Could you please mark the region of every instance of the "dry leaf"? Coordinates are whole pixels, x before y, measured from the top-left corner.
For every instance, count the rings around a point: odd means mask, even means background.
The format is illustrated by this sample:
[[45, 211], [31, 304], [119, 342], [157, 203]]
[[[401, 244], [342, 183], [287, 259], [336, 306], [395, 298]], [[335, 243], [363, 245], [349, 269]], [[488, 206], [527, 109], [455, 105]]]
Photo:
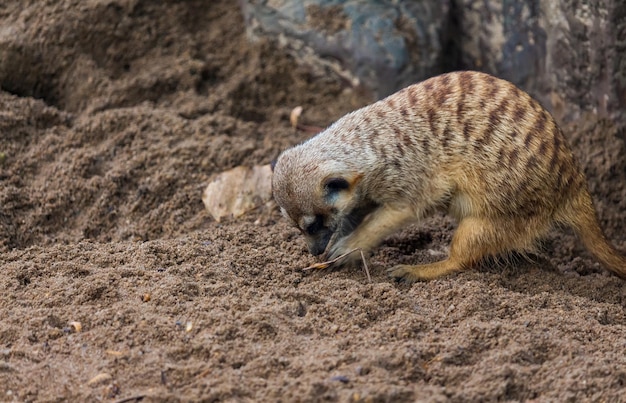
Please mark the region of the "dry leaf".
[[269, 164], [261, 166], [247, 167], [240, 166], [215, 175], [203, 193], [202, 199], [207, 210], [218, 223], [224, 217], [228, 216], [239, 217], [247, 212], [263, 205], [271, 200], [271, 181], [272, 171]]

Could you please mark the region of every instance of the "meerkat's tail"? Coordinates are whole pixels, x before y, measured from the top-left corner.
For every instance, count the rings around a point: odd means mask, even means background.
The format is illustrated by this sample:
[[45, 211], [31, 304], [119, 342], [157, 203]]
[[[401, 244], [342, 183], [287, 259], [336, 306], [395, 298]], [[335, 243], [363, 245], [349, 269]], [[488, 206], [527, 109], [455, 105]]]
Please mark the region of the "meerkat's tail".
[[606, 238], [599, 224], [590, 194], [584, 187], [571, 201], [567, 212], [563, 218], [566, 223], [570, 225], [581, 239], [586, 248], [608, 269], [619, 277], [626, 280], [626, 258], [618, 251], [613, 246]]

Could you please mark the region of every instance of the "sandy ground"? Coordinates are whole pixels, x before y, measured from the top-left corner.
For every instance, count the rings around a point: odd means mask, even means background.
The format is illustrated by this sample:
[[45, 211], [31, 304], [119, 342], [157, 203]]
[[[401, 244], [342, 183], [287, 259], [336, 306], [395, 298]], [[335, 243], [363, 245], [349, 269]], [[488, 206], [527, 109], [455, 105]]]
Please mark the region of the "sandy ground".
[[[555, 231], [533, 259], [488, 266], [447, 278], [413, 285], [396, 284], [385, 277], [385, 268], [398, 263], [435, 261], [444, 257], [455, 223], [441, 215], [390, 237], [370, 259], [371, 284], [360, 268], [306, 273], [297, 270], [314, 262], [299, 234], [273, 209], [261, 209], [240, 220], [215, 223], [202, 208], [201, 193], [212, 174], [243, 164], [269, 163], [285, 148], [306, 138], [306, 133], [294, 134], [287, 118], [292, 107], [304, 105], [303, 121], [323, 126], [370, 100], [336, 80], [315, 76], [270, 45], [247, 43], [236, 2], [218, 1], [206, 8], [203, 2], [65, 1], [42, 4], [26, 1], [0, 7], [0, 31], [16, 36], [11, 60], [5, 58], [0, 106], [0, 401], [366, 401], [370, 402], [495, 400], [622, 401], [626, 395], [626, 283], [602, 270], [569, 231]], [[623, 131], [616, 123], [590, 115], [564, 128], [585, 169], [603, 228], [619, 249], [626, 252], [626, 150]]]

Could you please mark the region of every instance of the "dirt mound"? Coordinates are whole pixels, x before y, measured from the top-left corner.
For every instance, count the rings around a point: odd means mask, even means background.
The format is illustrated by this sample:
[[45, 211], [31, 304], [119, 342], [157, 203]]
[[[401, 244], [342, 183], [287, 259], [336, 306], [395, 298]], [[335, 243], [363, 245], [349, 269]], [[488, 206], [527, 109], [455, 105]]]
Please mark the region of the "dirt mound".
[[[360, 269], [304, 274], [297, 270], [313, 262], [298, 231], [289, 227], [276, 211], [260, 210], [239, 221], [213, 222], [204, 210], [200, 196], [211, 174], [239, 165], [268, 163], [283, 149], [307, 137], [289, 128], [289, 112], [296, 104], [305, 106], [303, 121], [322, 126], [371, 100], [334, 78], [315, 76], [269, 44], [247, 42], [238, 5], [229, 1], [206, 2], [92, 1], [33, 2], [27, 0], [0, 7], [0, 288], [0, 401], [113, 401], [134, 396], [145, 401], [207, 400], [302, 401], [523, 400], [619, 400], [626, 385], [625, 327], [626, 283], [605, 273], [569, 231], [554, 232], [534, 261], [495, 265], [424, 284], [396, 285], [386, 278], [384, 269], [392, 264], [436, 260], [445, 254], [455, 223], [440, 216], [390, 237], [371, 259], [372, 284]], [[564, 128], [585, 168], [603, 227], [618, 248], [626, 252], [626, 154], [623, 131], [612, 122], [589, 116]]]
[[[91, 6], [76, 7], [76, 2], [64, 2], [35, 12], [35, 5], [5, 23], [19, 25], [25, 13], [34, 21], [4, 48], [22, 55], [5, 61], [0, 87], [14, 94], [0, 93], [4, 116], [0, 122], [4, 186], [0, 196], [3, 209], [0, 247], [5, 249], [45, 243], [72, 242], [82, 239], [109, 241], [175, 236], [201, 227], [208, 222], [198, 195], [209, 174], [234, 166], [267, 162], [296, 140], [286, 120], [291, 107], [301, 104], [310, 105], [304, 115], [326, 124], [357, 105], [357, 98], [336, 80], [312, 77], [303, 69], [295, 66], [293, 60], [265, 44], [250, 46], [244, 37], [239, 9], [226, 3], [207, 7], [199, 3], [154, 5], [150, 2], [97, 2]], [[49, 63], [32, 63], [33, 53], [39, 53]]]

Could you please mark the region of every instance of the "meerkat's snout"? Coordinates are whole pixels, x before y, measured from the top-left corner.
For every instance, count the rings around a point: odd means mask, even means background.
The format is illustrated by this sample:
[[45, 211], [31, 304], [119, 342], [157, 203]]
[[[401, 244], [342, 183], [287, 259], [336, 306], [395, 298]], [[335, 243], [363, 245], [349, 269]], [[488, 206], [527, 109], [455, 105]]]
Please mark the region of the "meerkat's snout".
[[309, 251], [312, 255], [317, 256], [324, 253], [334, 232], [333, 230], [324, 225], [324, 216], [320, 214], [313, 216], [306, 216], [302, 218], [303, 226], [298, 226], [304, 234]]

